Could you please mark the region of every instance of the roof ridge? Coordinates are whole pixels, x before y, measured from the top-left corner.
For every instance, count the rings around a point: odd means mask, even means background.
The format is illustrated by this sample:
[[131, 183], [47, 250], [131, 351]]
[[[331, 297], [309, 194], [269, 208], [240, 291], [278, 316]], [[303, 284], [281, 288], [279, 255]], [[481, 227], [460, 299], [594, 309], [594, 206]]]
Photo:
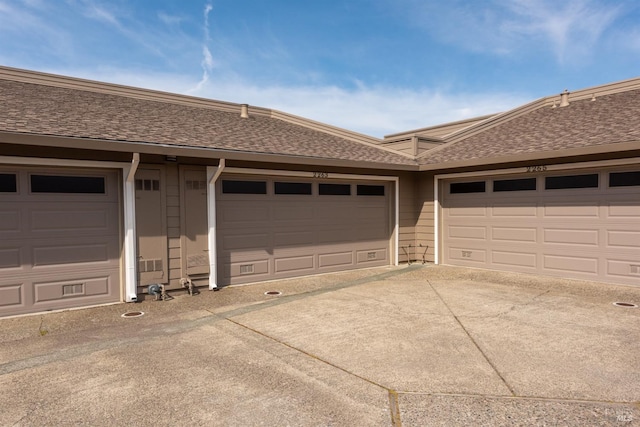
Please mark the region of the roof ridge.
[[371, 147], [415, 160], [415, 156], [392, 149], [381, 145], [384, 141], [381, 139], [345, 129], [323, 123], [288, 113], [271, 109], [271, 116], [272, 118], [306, 127], [313, 130], [319, 131]]

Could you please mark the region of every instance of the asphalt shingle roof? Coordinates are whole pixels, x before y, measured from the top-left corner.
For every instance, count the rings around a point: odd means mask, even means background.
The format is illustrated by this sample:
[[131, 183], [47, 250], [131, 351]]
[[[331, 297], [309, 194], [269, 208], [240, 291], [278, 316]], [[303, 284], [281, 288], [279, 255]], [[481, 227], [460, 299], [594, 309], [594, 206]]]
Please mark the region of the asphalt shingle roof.
[[552, 156], [554, 151], [594, 146], [640, 141], [640, 88], [623, 92], [599, 96], [593, 101], [586, 99], [571, 101], [569, 106], [553, 108], [545, 106], [509, 120], [453, 143], [448, 144], [427, 154], [419, 160], [420, 164], [434, 164], [477, 159], [496, 158], [527, 153], [547, 153]]
[[143, 99], [113, 94], [0, 79], [0, 131], [53, 136], [106, 140], [117, 142], [132, 142], [221, 149], [242, 152], [287, 155], [323, 159], [333, 159], [401, 165], [417, 165], [415, 161], [407, 157], [365, 144], [293, 123], [262, 115], [254, 115], [245, 120], [238, 113], [162, 101]]

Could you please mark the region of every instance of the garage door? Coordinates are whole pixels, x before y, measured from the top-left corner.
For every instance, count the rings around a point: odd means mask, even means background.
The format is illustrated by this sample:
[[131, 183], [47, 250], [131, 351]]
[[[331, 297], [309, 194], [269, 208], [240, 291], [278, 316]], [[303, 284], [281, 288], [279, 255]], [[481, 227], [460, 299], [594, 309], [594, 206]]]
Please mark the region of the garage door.
[[117, 172], [92, 170], [8, 168], [0, 168], [0, 315], [10, 315], [118, 301], [120, 296], [119, 277], [119, 207], [118, 176]]
[[390, 261], [390, 191], [388, 183], [364, 182], [322, 182], [302, 180], [223, 177], [218, 183], [218, 258], [220, 278], [223, 284], [234, 284], [375, 266], [389, 265]]
[[560, 172], [538, 176], [508, 176], [458, 179], [444, 182], [442, 220], [443, 261], [447, 264], [524, 272], [625, 284], [640, 285], [640, 172], [636, 170], [610, 170], [612, 171]]

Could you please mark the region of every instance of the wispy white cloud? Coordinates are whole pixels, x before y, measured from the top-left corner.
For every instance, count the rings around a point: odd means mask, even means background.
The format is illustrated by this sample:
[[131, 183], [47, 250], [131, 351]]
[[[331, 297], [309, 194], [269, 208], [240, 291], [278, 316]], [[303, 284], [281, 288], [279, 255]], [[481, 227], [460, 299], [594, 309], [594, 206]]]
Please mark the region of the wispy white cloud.
[[226, 76], [215, 76], [216, 85], [203, 85], [194, 95], [240, 103], [246, 103], [282, 111], [340, 127], [379, 137], [387, 134], [504, 111], [531, 100], [526, 95], [514, 93], [458, 93], [443, 89], [424, 88], [415, 90], [407, 88], [384, 86], [369, 86], [359, 82], [352, 90], [332, 85], [316, 86], [292, 86], [280, 85], [256, 86], [238, 77]]
[[607, 29], [611, 28], [615, 20], [621, 15], [622, 5], [596, 0], [493, 0], [489, 2], [481, 2], [462, 0], [455, 0], [444, 2], [437, 0], [408, 0], [412, 22], [435, 34], [439, 38], [468, 50], [479, 52], [490, 52], [496, 54], [510, 54], [522, 49], [550, 50], [558, 62], [562, 63], [574, 58], [582, 58], [588, 55]]
[[207, 3], [203, 11], [204, 25], [203, 24], [204, 40], [202, 46], [202, 59], [201, 64], [202, 72], [202, 76], [199, 82], [193, 88], [188, 91], [188, 93], [197, 93], [201, 91], [204, 86], [209, 80], [209, 75], [216, 65], [208, 45], [211, 41], [209, 26], [209, 15], [213, 9], [212, 3]]

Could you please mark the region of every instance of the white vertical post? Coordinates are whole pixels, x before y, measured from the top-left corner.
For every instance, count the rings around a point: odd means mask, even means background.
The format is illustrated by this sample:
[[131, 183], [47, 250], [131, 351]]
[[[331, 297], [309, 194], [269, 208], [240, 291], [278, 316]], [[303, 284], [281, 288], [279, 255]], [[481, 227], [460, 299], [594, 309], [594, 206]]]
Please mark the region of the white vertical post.
[[136, 243], [135, 216], [135, 175], [139, 162], [139, 153], [134, 153], [131, 165], [123, 168], [124, 230], [124, 256], [125, 272], [124, 276], [125, 284], [125, 302], [133, 302], [137, 301], [137, 261], [136, 256], [137, 252]]
[[440, 235], [439, 216], [440, 212], [439, 205], [440, 207], [439, 198], [439, 178], [436, 174], [434, 177], [434, 263], [438, 266], [440, 258], [439, 255], [440, 244], [439, 243]]
[[209, 275], [209, 289], [212, 290], [218, 288], [217, 279], [217, 234], [216, 223], [217, 219], [216, 214], [216, 183], [225, 166], [225, 159], [220, 159], [218, 167], [207, 166], [207, 207], [208, 229], [208, 243], [209, 265], [210, 272]]

